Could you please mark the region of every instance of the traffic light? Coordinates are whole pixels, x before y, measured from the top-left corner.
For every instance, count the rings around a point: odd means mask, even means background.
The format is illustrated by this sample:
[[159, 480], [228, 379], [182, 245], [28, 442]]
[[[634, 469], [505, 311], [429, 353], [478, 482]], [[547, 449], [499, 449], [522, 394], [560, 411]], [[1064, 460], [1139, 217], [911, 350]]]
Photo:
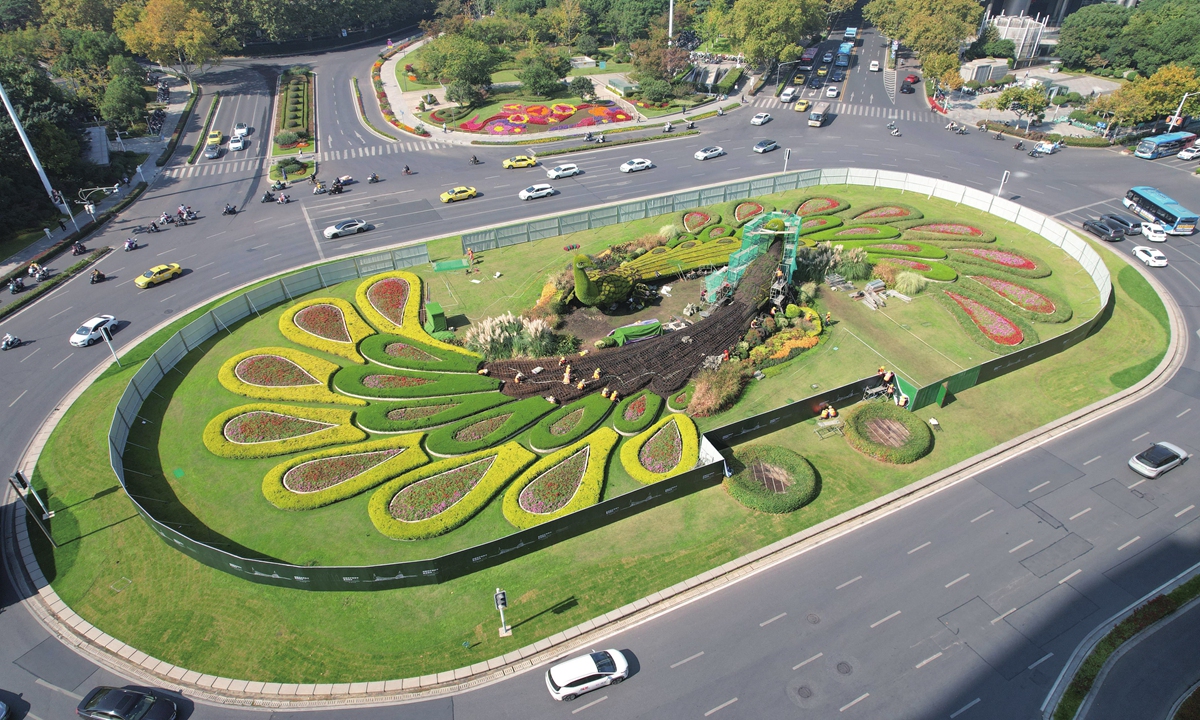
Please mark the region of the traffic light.
[[507, 599], [505, 591], [497, 589], [494, 598], [497, 609], [503, 609], [507, 607]]
[[29, 486], [28, 482], [24, 476], [20, 471], [15, 471], [11, 477], [22, 490], [28, 490]]
[[51, 189], [51, 196], [52, 202], [56, 205], [62, 205], [63, 203], [62, 197], [59, 191]]

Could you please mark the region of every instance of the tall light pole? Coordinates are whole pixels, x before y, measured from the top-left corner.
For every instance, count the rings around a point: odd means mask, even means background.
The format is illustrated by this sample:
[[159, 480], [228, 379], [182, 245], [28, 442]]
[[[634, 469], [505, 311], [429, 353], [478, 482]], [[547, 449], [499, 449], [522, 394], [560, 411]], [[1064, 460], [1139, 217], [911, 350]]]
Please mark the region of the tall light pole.
[[45, 190], [55, 205], [64, 209], [78, 232], [79, 226], [70, 210], [68, 203], [62, 199], [60, 194], [52, 188], [47, 176], [35, 152], [8, 96], [1, 83], [0, 86], [0, 96], [5, 106], [41, 180]]
[[668, 47], [671, 47], [673, 43], [673, 24], [674, 4], [674, 0], [670, 0], [669, 5], [668, 28]]
[[1181, 124], [1182, 120], [1182, 110], [1187, 98], [1192, 95], [1200, 94], [1200, 92], [1187, 92], [1182, 97], [1175, 113], [1168, 126], [1168, 132], [1173, 132], [1176, 125]]

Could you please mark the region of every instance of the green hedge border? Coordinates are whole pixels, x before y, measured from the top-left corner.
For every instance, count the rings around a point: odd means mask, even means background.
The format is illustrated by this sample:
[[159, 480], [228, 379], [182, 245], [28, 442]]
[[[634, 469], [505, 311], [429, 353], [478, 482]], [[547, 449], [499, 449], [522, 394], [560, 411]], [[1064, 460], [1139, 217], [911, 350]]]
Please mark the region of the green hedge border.
[[[359, 427], [372, 433], [404, 433], [433, 428], [463, 419], [475, 413], [485, 411], [512, 401], [513, 398], [497, 393], [479, 393], [450, 397], [441, 397], [395, 402], [373, 402], [356, 414], [356, 421]], [[437, 406], [446, 405], [447, 409], [422, 418], [410, 420], [391, 420], [387, 415], [392, 411], [400, 408]]]
[[[817, 243], [824, 242], [830, 242], [834, 244], [850, 241], [874, 240], [881, 241], [895, 239], [900, 236], [899, 230], [888, 225], [868, 224], [847, 224], [835, 228], [831, 228], [809, 235], [808, 238]], [[871, 234], [837, 235], [852, 229], [862, 229], [871, 227], [875, 232]]]
[[[608, 461], [620, 438], [618, 434], [610, 428], [604, 427], [582, 439], [543, 458], [527, 469], [508, 487], [503, 500], [502, 511], [509, 523], [520, 529], [526, 529], [591, 506], [599, 501], [603, 491]], [[551, 513], [537, 514], [529, 512], [520, 507], [519, 498], [522, 491], [530, 484], [555, 466], [568, 459], [588, 445], [590, 449], [587, 465], [575, 494], [565, 506]]]
[[[700, 130], [686, 130], [663, 134], [658, 134], [634, 138], [611, 140], [606, 137], [610, 131], [604, 131], [605, 137], [604, 147], [626, 145], [672, 138], [695, 135], [699, 134]], [[547, 157], [577, 152], [592, 151], [597, 147], [591, 144], [545, 150], [538, 153], [538, 157]], [[625, 129], [631, 131], [645, 129], [639, 126]], [[554, 142], [561, 138], [550, 138], [545, 142]], [[474, 140], [472, 144], [485, 144]]]
[[[867, 456], [880, 461], [895, 464], [906, 464], [914, 462], [927, 454], [933, 449], [934, 439], [932, 431], [922, 419], [913, 413], [890, 402], [869, 402], [860, 405], [845, 421], [845, 437], [850, 445]], [[901, 448], [895, 448], [877, 443], [867, 436], [862, 426], [867, 421], [875, 418], [896, 420], [905, 426], [910, 432], [910, 438]]]
[[1042, 279], [1050, 276], [1052, 271], [1047, 263], [1039, 257], [1022, 250], [1015, 250], [976, 243], [955, 244], [951, 250], [979, 249], [1005, 252], [1024, 257], [1035, 264], [1036, 268], [1032, 270], [1008, 267], [963, 253], [949, 252], [947, 264], [962, 264], [1003, 271], [1015, 276], [1027, 279]]
[[793, 213], [799, 215], [798, 209], [805, 203], [814, 199], [828, 199], [833, 200], [838, 204], [833, 207], [825, 210], [804, 214], [800, 217], [809, 218], [830, 215], [843, 212], [851, 208], [851, 204], [844, 199], [833, 195], [825, 194], [814, 194], [803, 197], [796, 201], [793, 207]]
[[[453, 374], [406, 370], [392, 370], [375, 365], [342, 367], [333, 377], [333, 387], [339, 392], [352, 396], [372, 400], [427, 398], [495, 391], [500, 388], [500, 381], [486, 376], [458, 373]], [[368, 388], [362, 382], [367, 375], [391, 375], [426, 379], [434, 382], [407, 388]]]
[[[368, 503], [368, 513], [377, 530], [387, 537], [398, 540], [417, 540], [435, 537], [454, 530], [472, 518], [506, 485], [536, 459], [536, 455], [513, 441], [497, 447], [468, 455], [435, 462], [409, 472], [388, 482], [374, 492]], [[465, 496], [444, 511], [430, 518], [416, 522], [403, 522], [391, 517], [388, 507], [395, 495], [409, 485], [490, 456], [497, 457], [489, 470]]]
[[[820, 480], [814, 467], [805, 457], [785, 448], [760, 445], [749, 445], [737, 448], [734, 452], [735, 458], [743, 464], [743, 468], [723, 481], [726, 491], [738, 502], [749, 509], [772, 514], [786, 514], [799, 509], [816, 499], [820, 491]], [[764, 462], [783, 467], [792, 474], [793, 484], [783, 493], [769, 492], [750, 475], [750, 465], [755, 462]]]
[[[435, 346], [407, 336], [387, 334], [374, 334], [364, 339], [359, 345], [358, 351], [372, 363], [392, 369], [405, 369], [444, 372], [472, 373], [477, 371], [482, 360], [478, 358], [468, 357], [460, 353], [452, 353], [439, 346]], [[438, 359], [434, 361], [420, 361], [403, 359], [387, 354], [386, 347], [395, 343], [410, 345]]]
[[[361, 365], [366, 365], [367, 361], [360, 355], [356, 348], [359, 342], [374, 334], [375, 330], [362, 318], [355, 306], [343, 299], [331, 297], [321, 297], [300, 301], [287, 308], [280, 317], [278, 325], [280, 332], [288, 339], [298, 344], [344, 358]], [[330, 340], [311, 333], [299, 327], [294, 321], [295, 314], [310, 307], [323, 304], [332, 305], [342, 311], [347, 332], [351, 339], [349, 343]]]
[[[223, 363], [218, 373], [218, 378], [221, 385], [231, 392], [246, 397], [264, 400], [339, 404], [360, 406], [369, 404], [364, 400], [334, 393], [329, 388], [331, 378], [340, 367], [336, 364], [294, 349], [281, 347], [261, 347], [232, 356]], [[273, 355], [289, 361], [297, 365], [321, 384], [315, 385], [275, 387], [258, 386], [244, 382], [235, 374], [236, 367], [242, 360], [257, 355]]]
[[[643, 389], [619, 401], [613, 411], [613, 426], [618, 433], [624, 436], [633, 436], [641, 432], [651, 425], [657, 418], [664, 404], [664, 399], [647, 389]], [[636, 421], [630, 422], [624, 420], [624, 414], [629, 405], [643, 395], [647, 396], [647, 404], [646, 411]]]
[[[935, 300], [951, 313], [964, 331], [977, 345], [998, 355], [1005, 355], [1020, 349], [1031, 346], [1039, 342], [1038, 334], [1031, 324], [1021, 316], [1009, 313], [995, 299], [995, 294], [988, 291], [993, 297], [989, 298], [979, 289], [972, 288], [963, 282], [948, 288], [943, 288], [933, 294]], [[1012, 322], [1020, 329], [1024, 337], [1020, 343], [1010, 346], [997, 343], [986, 336], [958, 303], [945, 295], [946, 291], [954, 292], [977, 301], [999, 313]]]
[[[992, 296], [1003, 303], [1005, 308], [1013, 310], [1029, 321], [1053, 324], [1068, 322], [1073, 316], [1073, 310], [1069, 302], [1057, 292], [1034, 286], [1027, 279], [1009, 275], [1003, 272], [974, 266], [963, 266], [958, 268], [963, 281], [969, 286], [980, 285], [980, 291]], [[1055, 305], [1055, 311], [1048, 315], [1029, 311], [1004, 298], [990, 288], [986, 287], [969, 277], [969, 275], [984, 276], [1024, 286], [1030, 290], [1043, 295]]]
[[[699, 434], [693, 420], [685, 414], [669, 413], [641, 433], [625, 441], [621, 448], [620, 457], [624, 469], [633, 479], [644, 485], [653, 484], [693, 468], [699, 460]], [[682, 449], [680, 461], [675, 467], [665, 473], [655, 473], [648, 470], [640, 463], [639, 454], [643, 446], [660, 430], [670, 422], [675, 422], [681, 435]]]
[[[274, 467], [265, 475], [262, 485], [263, 496], [276, 507], [282, 510], [299, 511], [318, 508], [353, 497], [373, 488], [383, 482], [427, 463], [430, 459], [421, 449], [420, 444], [423, 434], [417, 433], [322, 450], [292, 458]], [[366, 471], [328, 488], [310, 493], [298, 493], [290, 490], [282, 483], [286, 473], [295, 467], [314, 460], [386, 450], [404, 448], [399, 454], [374, 466]]]
[[[359, 442], [367, 439], [367, 434], [353, 424], [354, 411], [328, 408], [311, 408], [273, 403], [254, 403], [235, 407], [220, 413], [209, 421], [203, 433], [204, 444], [213, 454], [220, 457], [236, 459], [262, 458], [288, 454], [330, 446]], [[334, 427], [298, 437], [282, 440], [251, 444], [238, 444], [227, 440], [223, 434], [223, 429], [229, 421], [240, 415], [256, 411], [262, 411], [294, 416], [302, 419], [334, 424]]]
[[[442, 426], [430, 432], [426, 438], [425, 449], [432, 455], [440, 457], [449, 457], [472, 453], [501, 443], [513, 437], [554, 409], [554, 405], [540, 397], [529, 397], [510, 403], [506, 403], [447, 425]], [[499, 428], [480, 439], [469, 442], [455, 440], [454, 435], [461, 430], [472, 425], [506, 413], [511, 415]]]
[[187, 164], [194, 164], [203, 148], [206, 144], [207, 138], [212, 121], [219, 104], [221, 96], [220, 91], [214, 92], [214, 98], [200, 132], [199, 139], [193, 148], [187, 160]]
[[[851, 223], [888, 224], [917, 220], [924, 217], [923, 213], [917, 208], [907, 204], [896, 202], [888, 202], [868, 205], [857, 209], [854, 216], [846, 220]], [[890, 220], [886, 218], [872, 218], [860, 219], [863, 214], [885, 207], [897, 207], [908, 211], [911, 215], [894, 218]]]
[[[592, 393], [552, 412], [537, 422], [530, 432], [528, 441], [530, 448], [539, 453], [547, 453], [574, 443], [584, 436], [590, 434], [595, 427], [605, 420], [612, 407], [612, 402], [597, 393]], [[550, 431], [550, 427], [559, 420], [580, 409], [584, 410], [580, 420], [570, 431], [563, 435], [553, 435]]]
[[[844, 219], [831, 215], [818, 215], [814, 216], [803, 216], [802, 222], [802, 226], [799, 233], [800, 237], [810, 236], [814, 234], [842, 227], [845, 223]], [[827, 221], [825, 225], [806, 228], [803, 228], [803, 223], [812, 220], [819, 220]]]
[[[695, 389], [695, 383], [688, 383], [685, 387], [672, 393], [666, 400], [666, 406], [670, 412], [680, 413], [684, 412], [690, 403], [691, 397]], [[685, 401], [681, 406], [675, 402], [680, 395], [685, 396]]]
[[889, 258], [900, 260], [909, 260], [922, 262], [930, 267], [929, 272], [914, 268], [897, 266], [901, 272], [914, 272], [932, 281], [939, 282], [953, 282], [958, 278], [958, 273], [951, 265], [926, 258], [918, 258], [908, 255], [904, 255], [897, 253], [868, 253], [868, 260], [873, 264], [877, 264]]
[[914, 251], [891, 249], [881, 249], [874, 252], [878, 254], [901, 257], [909, 257], [917, 259], [944, 260], [947, 256], [946, 250], [931, 243], [899, 239], [890, 239], [888, 240], [876, 240], [848, 241], [839, 243], [848, 249], [860, 247], [870, 252], [872, 247], [885, 243], [896, 243], [917, 245], [918, 249]]

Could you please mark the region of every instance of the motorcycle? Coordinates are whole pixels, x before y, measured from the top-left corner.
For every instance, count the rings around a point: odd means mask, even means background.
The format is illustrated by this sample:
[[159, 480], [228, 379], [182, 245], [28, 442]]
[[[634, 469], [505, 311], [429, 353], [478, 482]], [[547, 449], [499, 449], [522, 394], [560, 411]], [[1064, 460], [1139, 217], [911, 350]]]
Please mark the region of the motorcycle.
[[368, 177], [368, 183], [373, 184], [378, 183], [380, 180], [376, 173], [371, 173]]
[[271, 190], [276, 191], [286, 189], [287, 185], [281, 181], [275, 181], [271, 186]]
[[964, 135], [968, 134], [967, 128], [963, 127], [958, 127], [958, 128], [954, 130], [955, 134]]
[[312, 194], [322, 194], [327, 192], [327, 186], [323, 183], [319, 183], [315, 186], [314, 186]]
[[689, 120], [686, 126], [686, 129], [694, 129], [694, 122]]
[[411, 175], [413, 174], [409, 167], [407, 165], [404, 167], [403, 174], [406, 175]]
[[343, 186], [339, 183], [334, 183], [330, 190], [331, 194], [341, 194], [343, 191]]
[[238, 212], [235, 206], [226, 205], [222, 212], [222, 215], [234, 215]]
[[106, 277], [102, 272], [96, 271], [90, 276], [89, 284], [97, 284], [104, 281]]
[[1027, 155], [1033, 158], [1037, 158], [1041, 156], [1041, 154], [1037, 149], [1033, 149], [1028, 152]]
[[597, 136], [596, 142], [599, 144], [602, 144], [606, 142], [605, 138], [603, 134]]
[[193, 221], [197, 219], [197, 214], [189, 208], [185, 211], [184, 219], [188, 221]]
[[265, 192], [260, 201], [262, 203], [266, 203], [273, 202], [276, 198], [269, 192]]
[[71, 252], [73, 256], [78, 256], [84, 254], [86, 250], [85, 246], [78, 242], [73, 244]]
[[290, 201], [290, 197], [284, 194], [280, 194], [276, 200], [277, 204], [288, 204]]
[[670, 122], [666, 122], [668, 123], [665, 123], [663, 129], [664, 133], [668, 133], [671, 132], [672, 128], [672, 124]]
[[469, 165], [473, 165], [472, 166], [480, 164], [476, 157], [475, 156], [471, 156], [469, 160]]
[[0, 350], [6, 351], [10, 349], [15, 349], [20, 347], [23, 343], [23, 342], [19, 337], [9, 336], [0, 341]]
[[900, 131], [898, 129], [894, 128], [890, 131], [890, 135], [897, 137], [901, 135]]
[[163, 224], [170, 224], [175, 222], [174, 218], [166, 213], [163, 213], [160, 217], [159, 222]]
[[123, 251], [128, 252], [137, 249], [139, 246], [137, 240], [133, 238], [130, 238], [125, 241], [123, 245]]
[[1024, 149], [1024, 146], [1023, 141], [1018, 141], [1013, 147], [1014, 147], [1014, 149], [1019, 151]]
[[38, 282], [42, 282], [49, 278], [50, 274], [48, 269], [41, 267], [33, 276], [34, 280]]
[[9, 289], [11, 294], [17, 294], [24, 290], [24, 283], [19, 278], [15, 278], [9, 281]]
[[1000, 140], [1004, 139], [1003, 135], [1001, 131], [996, 131], [998, 132], [994, 135], [994, 139]]

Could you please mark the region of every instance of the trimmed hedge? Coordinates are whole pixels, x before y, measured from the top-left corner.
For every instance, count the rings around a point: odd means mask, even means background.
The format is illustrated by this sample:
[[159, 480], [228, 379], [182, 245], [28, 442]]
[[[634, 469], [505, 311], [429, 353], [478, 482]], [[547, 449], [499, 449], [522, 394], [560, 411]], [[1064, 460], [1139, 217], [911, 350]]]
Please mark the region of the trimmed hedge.
[[[1029, 322], [1019, 315], [1007, 312], [1007, 308], [1002, 307], [993, 293], [991, 299], [984, 294], [981, 288], [972, 288], [966, 282], [933, 294], [935, 300], [951, 313], [964, 331], [977, 345], [998, 355], [1004, 355], [1040, 342], [1036, 331]], [[976, 301], [999, 313], [1019, 328], [1023, 336], [1022, 341], [1014, 345], [1004, 345], [994, 341], [983, 333], [963, 308], [944, 292], [950, 291]]]
[[[265, 475], [262, 486], [264, 497], [275, 506], [283, 510], [307, 510], [325, 506], [355, 496], [372, 488], [389, 479], [427, 463], [430, 459], [420, 448], [421, 433], [417, 433], [322, 450], [293, 458], [274, 467]], [[400, 453], [373, 466], [361, 473], [330, 487], [318, 491], [302, 493], [288, 489], [283, 482], [286, 474], [294, 468], [315, 460], [387, 450], [402, 448]]]
[[[705, 207], [698, 207], [676, 213], [675, 221], [682, 232], [692, 234], [699, 235], [701, 230], [720, 223], [722, 219], [721, 215], [715, 208]], [[703, 213], [709, 216], [709, 220], [698, 226], [690, 228], [685, 224], [685, 218], [692, 213]]]
[[[671, 413], [666, 415], [643, 432], [626, 441], [621, 448], [620, 455], [623, 468], [632, 478], [643, 484], [653, 484], [693, 468], [699, 460], [699, 437], [695, 424], [691, 418], [683, 414]], [[682, 450], [679, 463], [673, 468], [663, 473], [655, 473], [645, 468], [640, 462], [639, 455], [642, 448], [660, 430], [671, 423], [675, 423], [678, 428], [682, 442]]]
[[[522, 473], [508, 488], [505, 494], [502, 507], [504, 516], [511, 524], [520, 529], [525, 529], [589, 507], [599, 501], [603, 490], [608, 459], [619, 440], [617, 433], [605, 426], [585, 438], [538, 461]], [[575, 493], [567, 504], [553, 512], [541, 514], [529, 512], [520, 506], [520, 496], [525, 488], [548, 471], [584, 449], [589, 449], [587, 463]]]
[[[367, 434], [353, 425], [354, 412], [349, 410], [293, 406], [270, 403], [255, 403], [232, 408], [221, 413], [208, 422], [203, 434], [205, 446], [214, 454], [226, 458], [260, 458], [293, 453], [329, 446], [362, 441], [367, 438]], [[254, 411], [271, 412], [333, 425], [332, 427], [302, 436], [275, 441], [249, 444], [234, 443], [226, 439], [223, 432], [226, 425], [237, 416]]]
[[[351, 396], [369, 399], [400, 399], [437, 397], [499, 390], [500, 381], [494, 378], [471, 374], [455, 373], [451, 374], [404, 370], [391, 370], [372, 365], [368, 366], [351, 366], [340, 369], [333, 377], [333, 385], [336, 390]], [[364, 385], [364, 379], [368, 376], [397, 376], [429, 381], [407, 387], [373, 388]]]
[[[337, 298], [326, 297], [303, 300], [291, 306], [279, 317], [279, 331], [288, 339], [298, 344], [345, 358], [359, 364], [367, 364], [356, 349], [357, 343], [376, 332], [361, 317], [354, 306], [347, 301]], [[351, 339], [349, 343], [332, 340], [311, 333], [299, 327], [294, 320], [296, 314], [315, 305], [332, 305], [342, 312], [347, 333]]]
[[[762, 512], [776, 514], [790, 513], [812, 502], [820, 493], [820, 481], [813, 465], [804, 457], [790, 450], [780, 447], [761, 445], [750, 445], [737, 448], [733, 455], [743, 466], [741, 470], [724, 479], [723, 484], [731, 496], [745, 507]], [[791, 477], [791, 484], [782, 494], [769, 491], [762, 483], [755, 479], [751, 467], [758, 462], [779, 467], [787, 471]]]
[[[793, 212], [806, 218], [810, 217], [819, 216], [830, 215], [848, 210], [852, 206], [846, 200], [833, 196], [824, 194], [804, 196], [796, 202]], [[806, 202], [817, 199], [829, 199], [836, 203], [834, 206], [824, 209], [811, 212], [800, 213], [800, 209]]]
[[[1039, 258], [1023, 250], [1019, 251], [991, 246], [983, 244], [969, 243], [954, 246], [949, 254], [947, 263], [952, 265], [961, 264], [1002, 271], [1022, 278], [1037, 279], [1048, 277], [1052, 274], [1048, 264]], [[1008, 253], [1022, 257], [1035, 264], [1035, 268], [1031, 269], [1017, 268], [986, 260], [962, 251], [968, 249], [980, 249]]]
[[[432, 455], [443, 457], [467, 454], [499, 444], [514, 436], [554, 409], [554, 405], [540, 397], [530, 397], [490, 409], [436, 429], [429, 433], [425, 443], [426, 450]], [[509, 415], [500, 426], [480, 438], [473, 440], [460, 440], [455, 438], [458, 433], [474, 425], [504, 415]]]
[[726, 237], [704, 243], [697, 241], [691, 247], [685, 242], [671, 249], [657, 248], [621, 266], [636, 272], [639, 280], [646, 280], [664, 276], [672, 276], [707, 265], [723, 265], [728, 263], [730, 255], [740, 249], [740, 242], [733, 238]]
[[[889, 402], [872, 402], [861, 405], [845, 419], [845, 436], [850, 445], [869, 457], [885, 462], [896, 464], [905, 464], [914, 462], [930, 452], [934, 443], [933, 433], [927, 424], [916, 415]], [[883, 419], [894, 420], [900, 423], [909, 431], [910, 435], [906, 443], [898, 448], [880, 444], [870, 439], [867, 433], [867, 423], [874, 419]]]
[[[813, 217], [805, 216], [802, 222], [799, 236], [803, 237], [840, 227], [844, 224], [844, 220], [835, 216], [827, 215], [822, 215]], [[803, 226], [810, 223], [815, 223], [809, 227]], [[815, 224], [820, 220], [820, 224]]]
[[[329, 390], [330, 379], [339, 368], [336, 364], [294, 349], [279, 347], [263, 347], [237, 354], [224, 362], [218, 373], [218, 379], [222, 386], [236, 394], [251, 398], [280, 401], [328, 403], [363, 406], [368, 405], [366, 401], [337, 394]], [[235, 372], [238, 364], [245, 359], [257, 355], [275, 355], [294, 363], [320, 383], [312, 385], [281, 387], [260, 386], [247, 383], [240, 379]]]
[[[368, 503], [368, 512], [373, 524], [384, 536], [399, 540], [417, 540], [439, 536], [464, 524], [489, 502], [509, 481], [531, 464], [538, 457], [513, 441], [500, 446], [462, 457], [458, 457], [432, 463], [407, 473], [390, 481], [375, 491]], [[488, 470], [469, 492], [438, 514], [424, 520], [409, 522], [398, 520], [391, 515], [389, 506], [393, 499], [401, 490], [420, 481], [433, 478], [440, 474], [488, 457], [495, 458]]]
[[[410, 272], [401, 270], [382, 273], [368, 277], [357, 287], [355, 296], [356, 302], [364, 317], [382, 333], [391, 333], [412, 338], [423, 343], [443, 350], [476, 358], [480, 356], [464, 348], [437, 340], [426, 333], [419, 320], [420, 306], [423, 297], [421, 278]], [[373, 307], [368, 298], [367, 293], [370, 287], [375, 283], [388, 278], [398, 278], [407, 282], [409, 287], [407, 301], [403, 312], [402, 325], [397, 325], [389, 320]]]
[[[661, 397], [647, 390], [641, 390], [619, 401], [613, 413], [613, 425], [617, 432], [625, 436], [632, 436], [644, 430], [656, 420], [664, 402]], [[646, 409], [640, 417], [633, 421], [625, 421], [624, 415], [629, 406], [641, 396], [646, 396]]]
[[[923, 219], [890, 223], [894, 227], [901, 228], [903, 238], [920, 241], [942, 243], [993, 243], [997, 237], [970, 223], [961, 221], [930, 218]], [[982, 235], [944, 233], [915, 229], [938, 224], [967, 226], [981, 231]]]
[[[880, 224], [888, 224], [916, 220], [924, 217], [920, 210], [910, 205], [896, 202], [887, 202], [868, 205], [855, 210], [853, 216], [849, 218], [849, 222]], [[890, 207], [894, 207], [906, 210], [909, 214], [892, 218], [882, 217], [863, 218], [864, 215], [874, 210]]]
[[[512, 398], [499, 393], [479, 393], [470, 395], [392, 402], [373, 402], [367, 407], [357, 413], [356, 422], [362, 428], [373, 433], [400, 433], [431, 428], [447, 424], [512, 401]], [[388, 417], [390, 412], [403, 408], [422, 408], [444, 406], [445, 409], [423, 417], [406, 420], [394, 420]]]
[[688, 383], [683, 389], [676, 391], [666, 399], [666, 405], [669, 411], [677, 413], [681, 413], [685, 411], [690, 402], [692, 394], [695, 389], [694, 383]]
[[[482, 361], [479, 357], [471, 357], [444, 349], [441, 343], [436, 346], [411, 337], [386, 334], [375, 334], [363, 340], [359, 346], [359, 352], [371, 362], [388, 368], [449, 372], [472, 373], [477, 371]], [[407, 345], [435, 358], [434, 360], [420, 360], [397, 357], [387, 353], [385, 348], [396, 343]]]
[[[848, 249], [861, 247], [869, 253], [875, 253], [893, 256], [939, 260], [947, 257], [946, 251], [942, 248], [930, 243], [900, 240], [864, 240], [860, 241], [845, 241], [838, 243]], [[911, 250], [895, 248], [879, 248], [880, 245], [896, 243], [916, 246], [917, 250]]]
[[218, 90], [214, 95], [210, 108], [200, 132], [199, 139], [193, 149], [187, 160], [187, 164], [194, 164], [201, 151], [207, 143], [207, 137], [214, 116], [219, 104], [221, 98], [221, 94]]
[[[922, 258], [915, 258], [911, 256], [905, 256], [898, 253], [872, 253], [868, 252], [868, 260], [873, 264], [878, 264], [890, 258], [900, 261], [892, 264], [900, 269], [898, 271], [907, 271], [916, 273], [930, 280], [938, 282], [953, 282], [959, 276], [954, 268], [948, 264]], [[924, 270], [904, 265], [903, 261], [918, 262], [928, 266], [930, 270]]]
[[694, 235], [681, 233], [671, 240], [666, 243], [666, 248], [673, 249], [685, 242], [695, 242], [699, 239]]
[[[536, 452], [543, 453], [552, 451], [575, 442], [587, 434], [606, 418], [612, 407], [612, 402], [597, 393], [592, 393], [558, 409], [541, 419], [532, 429], [529, 436], [529, 446]], [[551, 432], [551, 427], [559, 421], [577, 411], [581, 411], [582, 415], [576, 424], [564, 434], [556, 435]]]
[[[1025, 279], [1011, 276], [1003, 272], [975, 266], [964, 266], [959, 268], [964, 280], [960, 285], [964, 287], [973, 287], [978, 283], [984, 295], [995, 297], [1007, 310], [1015, 312], [1030, 321], [1053, 324], [1067, 322], [1073, 317], [1073, 310], [1069, 302], [1062, 296], [1056, 292], [1038, 287], [1034, 287]], [[1055, 307], [1054, 312], [1049, 314], [1039, 313], [1027, 310], [1005, 298], [995, 291], [970, 277], [972, 275], [997, 279], [1023, 286], [1046, 297]]]
[[836, 244], [847, 241], [876, 240], [887, 240], [899, 237], [900, 233], [896, 228], [887, 225], [865, 224], [856, 224], [823, 230], [807, 237], [816, 243], [829, 242]]

